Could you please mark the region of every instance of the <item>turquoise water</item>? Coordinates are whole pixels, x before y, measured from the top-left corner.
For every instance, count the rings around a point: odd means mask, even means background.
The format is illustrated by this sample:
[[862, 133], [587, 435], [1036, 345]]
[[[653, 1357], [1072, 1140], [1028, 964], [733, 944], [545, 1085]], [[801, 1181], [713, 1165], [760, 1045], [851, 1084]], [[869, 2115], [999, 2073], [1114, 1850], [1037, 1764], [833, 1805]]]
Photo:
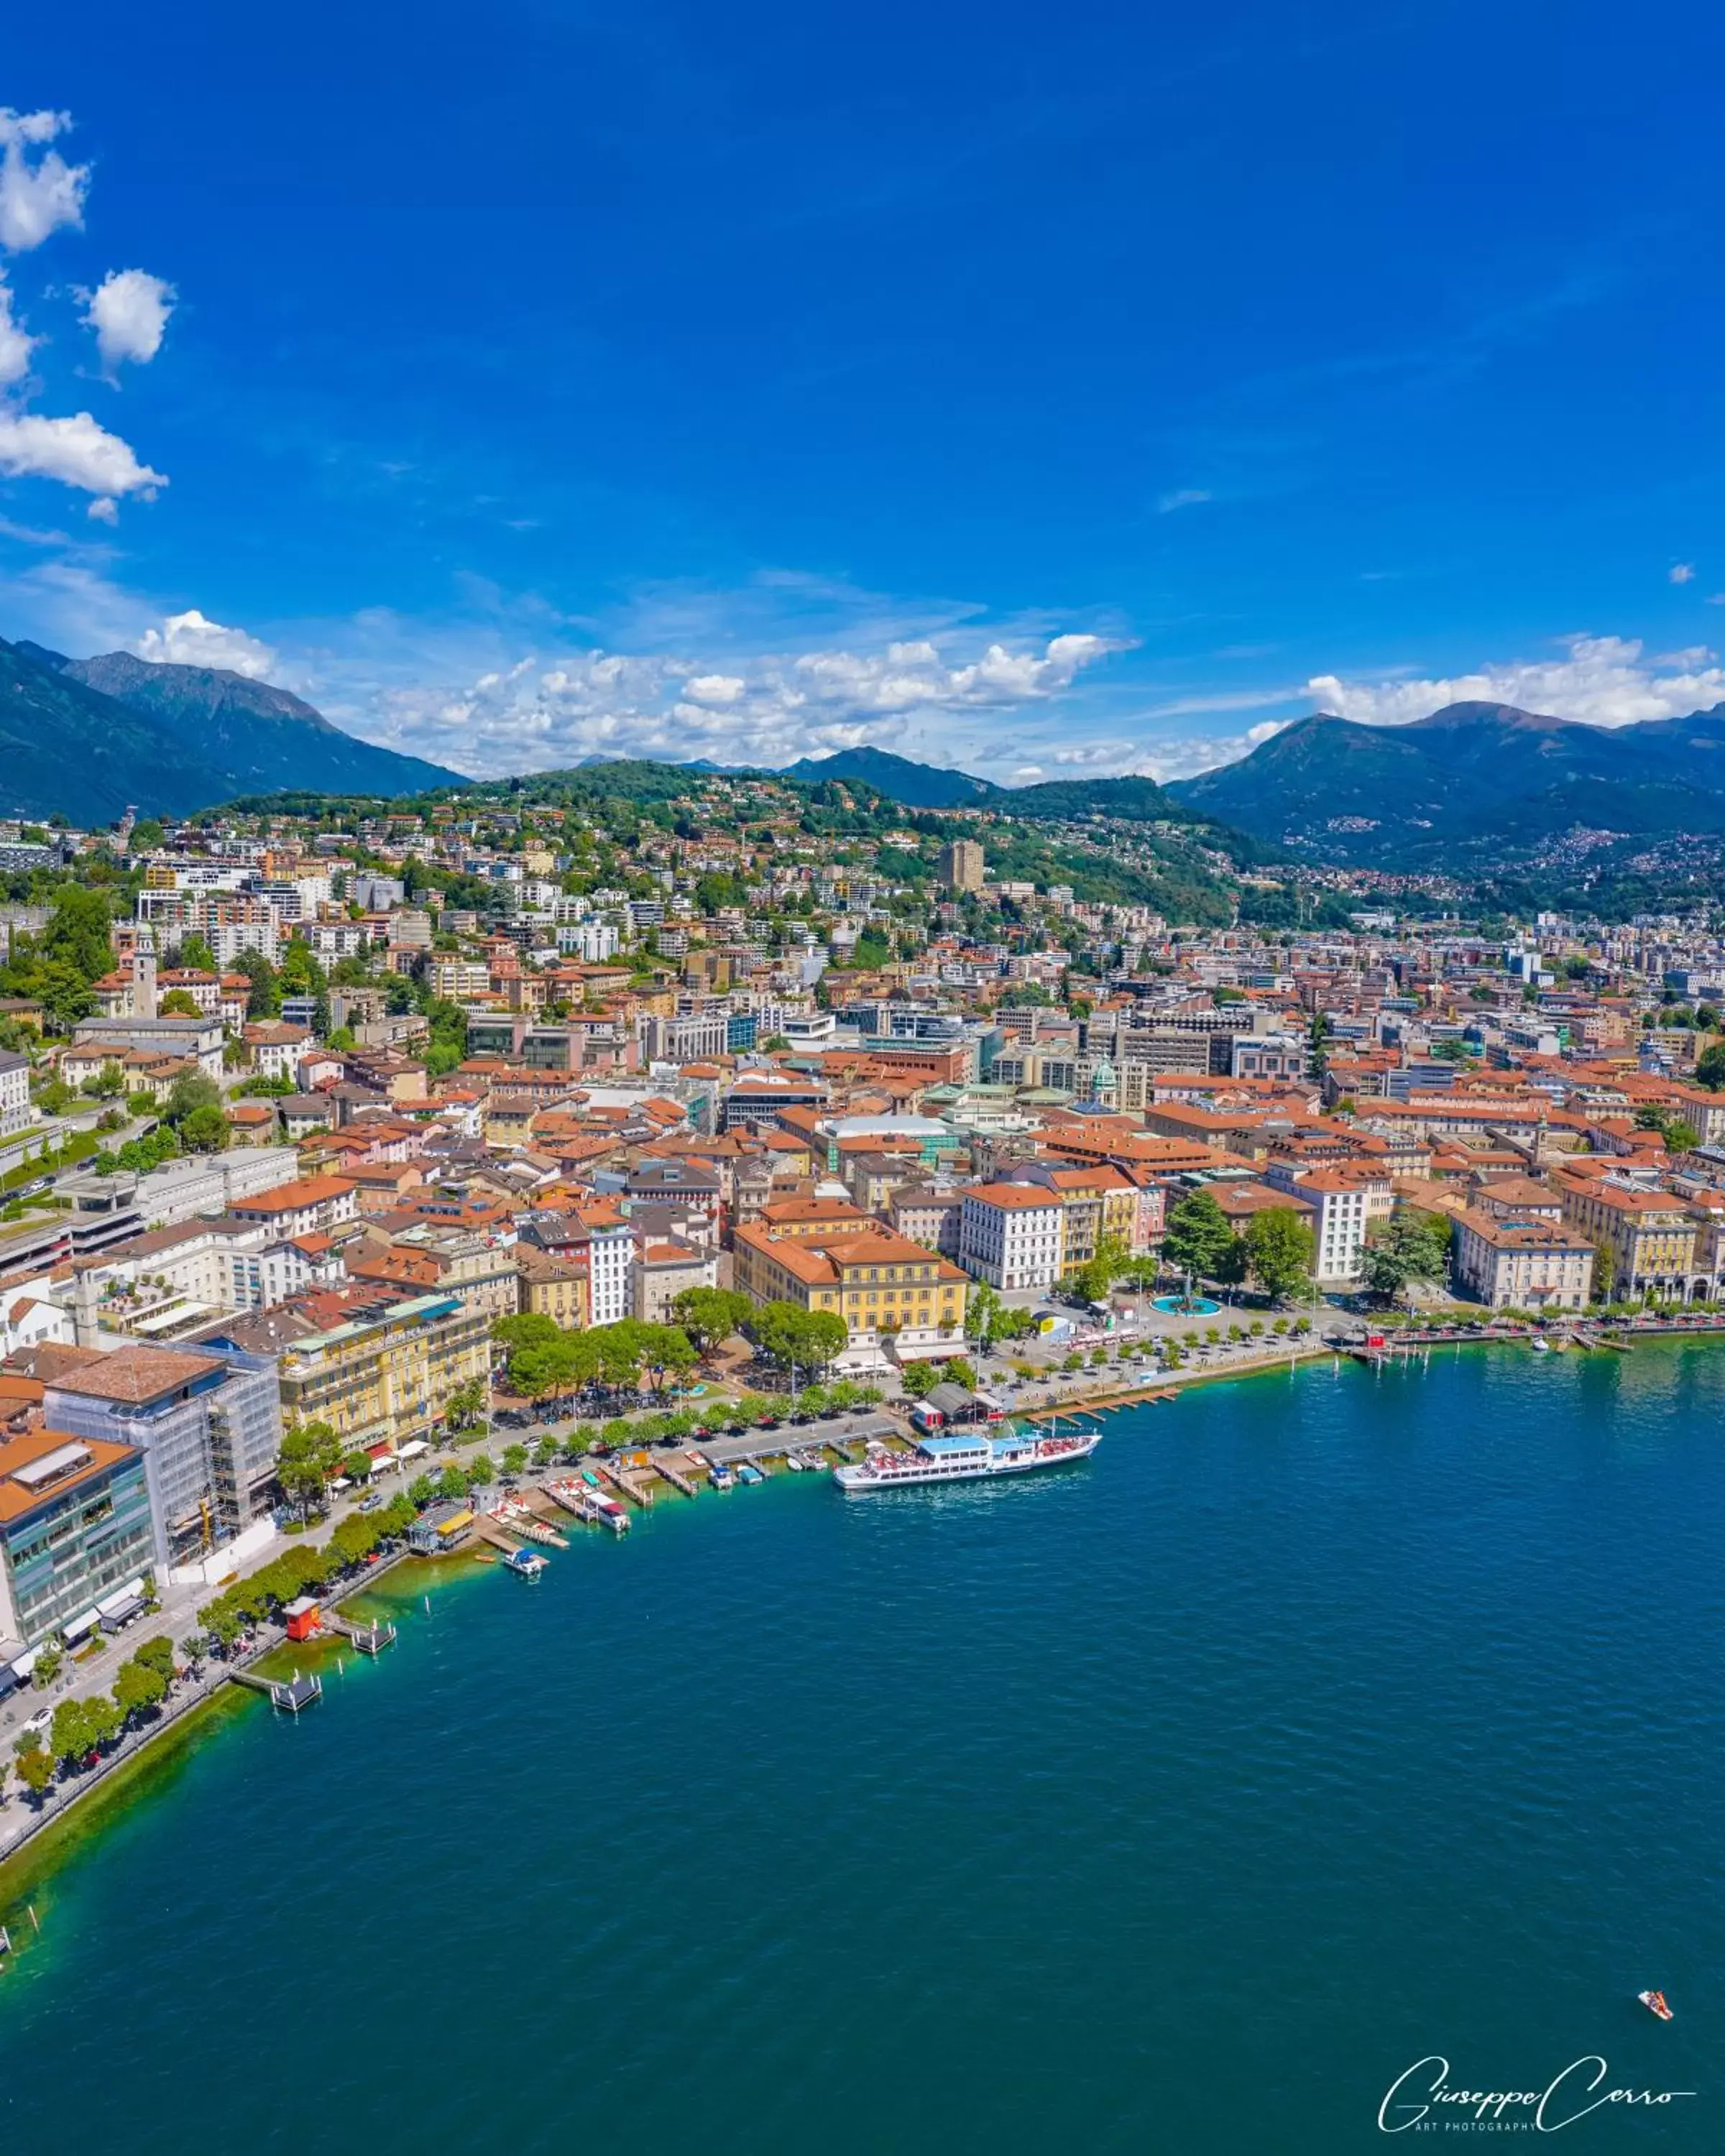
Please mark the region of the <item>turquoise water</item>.
[[[1699, 2092], [1657, 2110], [1608, 2109], [1579, 2121], [1560, 2147], [1712, 2150], [1725, 2145], [1725, 1918], [1718, 1902], [1725, 1350], [1697, 1345], [1582, 1358], [1471, 1351], [1403, 1376], [1323, 1369], [1233, 1383], [1117, 1418], [1091, 1462], [1024, 1482], [846, 1501], [812, 1476], [660, 1507], [624, 1545], [589, 1538], [531, 1587], [489, 1569], [403, 1607], [402, 1645], [344, 1678], [297, 1724], [248, 1712], [81, 1849], [38, 1896], [44, 1935], [0, 1980], [0, 2133], [16, 2148], [426, 2156], [428, 2152], [993, 2152], [1198, 2150], [1317, 2156], [1385, 2145], [1375, 2115], [1393, 2079], [1429, 2052], [1448, 2055], [1457, 2087], [1533, 2089], [1596, 2051], [1613, 2086]], [[1644, 1984], [1666, 1988], [1679, 2019], [1662, 2027], [1633, 2003]]]

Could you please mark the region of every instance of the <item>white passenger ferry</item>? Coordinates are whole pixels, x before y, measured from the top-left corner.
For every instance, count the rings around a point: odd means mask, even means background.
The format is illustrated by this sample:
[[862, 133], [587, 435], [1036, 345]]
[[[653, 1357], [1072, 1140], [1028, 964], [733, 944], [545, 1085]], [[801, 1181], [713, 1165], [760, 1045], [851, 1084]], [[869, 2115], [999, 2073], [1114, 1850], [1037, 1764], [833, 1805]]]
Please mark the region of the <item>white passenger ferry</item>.
[[1004, 1430], [952, 1432], [919, 1437], [908, 1451], [872, 1445], [862, 1462], [839, 1466], [834, 1471], [834, 1481], [846, 1494], [859, 1495], [900, 1487], [1017, 1474], [1086, 1458], [1101, 1440], [1101, 1430], [1077, 1428], [1067, 1431], [1021, 1423]]

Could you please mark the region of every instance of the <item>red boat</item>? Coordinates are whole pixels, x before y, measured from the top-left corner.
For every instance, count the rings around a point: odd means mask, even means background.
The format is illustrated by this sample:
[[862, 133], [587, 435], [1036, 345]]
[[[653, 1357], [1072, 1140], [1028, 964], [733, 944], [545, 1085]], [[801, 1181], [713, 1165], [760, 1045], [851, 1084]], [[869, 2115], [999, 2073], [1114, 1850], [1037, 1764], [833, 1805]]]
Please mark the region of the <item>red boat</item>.
[[1639, 2000], [1661, 2020], [1669, 2022], [1675, 2017], [1661, 1990], [1643, 1990], [1637, 1994]]

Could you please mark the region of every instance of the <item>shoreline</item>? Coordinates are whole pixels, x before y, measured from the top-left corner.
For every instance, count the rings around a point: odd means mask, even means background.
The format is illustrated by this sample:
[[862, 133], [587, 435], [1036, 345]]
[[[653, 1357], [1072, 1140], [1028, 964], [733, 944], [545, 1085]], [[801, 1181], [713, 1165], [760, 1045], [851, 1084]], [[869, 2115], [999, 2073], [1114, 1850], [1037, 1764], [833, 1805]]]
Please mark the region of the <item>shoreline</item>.
[[[206, 1736], [217, 1734], [224, 1716], [239, 1713], [250, 1689], [237, 1681], [242, 1673], [268, 1674], [260, 1667], [293, 1643], [280, 1632], [241, 1662], [208, 1663], [197, 1693], [182, 1699], [23, 1825], [0, 1857], [0, 1921], [12, 1923], [14, 1954], [35, 1941], [33, 1931], [19, 1932], [32, 1891], [52, 1876], [85, 1832], [95, 1832], [123, 1806], [150, 1768], [168, 1771]], [[1382, 1348], [1368, 1348], [1364, 1336], [1344, 1342], [1321, 1337], [1197, 1368], [1170, 1371], [1117, 1390], [1086, 1390], [1039, 1405], [1014, 1406], [1009, 1413], [1031, 1420], [1076, 1414], [1099, 1416], [1160, 1402], [1173, 1405], [1187, 1387], [1296, 1369], [1328, 1358], [1379, 1366], [1423, 1354], [1435, 1346], [1531, 1347], [1538, 1332], [1471, 1330], [1440, 1324], [1385, 1335]], [[465, 1551], [429, 1559], [403, 1545], [326, 1599], [332, 1612], [372, 1591], [398, 1568], [410, 1560], [426, 1563], [444, 1578], [465, 1570]], [[1725, 1312], [1704, 1322], [1658, 1320], [1589, 1325], [1589, 1331], [1656, 1340], [1717, 1337], [1725, 1332]], [[1611, 1353], [1597, 1339], [1573, 1346], [1576, 1353]], [[8, 1793], [8, 1804], [28, 1804], [22, 1794]], [[0, 1957], [1, 1974], [13, 1956]], [[338, 1644], [330, 1639], [318, 1644], [326, 1650]]]

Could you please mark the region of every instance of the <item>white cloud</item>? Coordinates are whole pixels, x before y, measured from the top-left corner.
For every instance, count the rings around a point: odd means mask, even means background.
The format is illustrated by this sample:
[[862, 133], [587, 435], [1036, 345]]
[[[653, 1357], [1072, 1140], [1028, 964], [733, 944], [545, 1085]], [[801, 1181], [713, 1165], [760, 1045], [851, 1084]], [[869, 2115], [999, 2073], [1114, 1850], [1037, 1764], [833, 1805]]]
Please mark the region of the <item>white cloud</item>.
[[42, 476], [100, 496], [112, 497], [140, 492], [147, 499], [168, 480], [141, 461], [126, 442], [101, 427], [88, 412], [66, 418], [51, 418], [0, 408], [0, 473], [13, 477]]
[[685, 694], [696, 704], [709, 706], [725, 706], [736, 703], [745, 692], [747, 683], [742, 677], [720, 675], [701, 675], [691, 677], [685, 685]]
[[1684, 585], [1694, 580], [1697, 572], [1693, 563], [1676, 563], [1668, 572], [1668, 580], [1674, 585]]
[[141, 269], [111, 272], [88, 299], [84, 319], [95, 331], [102, 363], [111, 372], [121, 362], [146, 363], [157, 353], [177, 296], [173, 286]]
[[80, 228], [90, 176], [89, 167], [69, 166], [56, 150], [45, 146], [72, 124], [69, 114], [44, 110], [25, 114], [0, 108], [0, 247], [18, 253], [36, 248], [60, 226]]
[[221, 625], [194, 608], [166, 618], [160, 629], [150, 628], [131, 643], [132, 651], [146, 660], [227, 670], [252, 679], [270, 679], [278, 665], [278, 654], [270, 647], [242, 629]]
[[[684, 653], [631, 654], [595, 649], [554, 660], [514, 659], [469, 676], [465, 685], [422, 685], [399, 657], [390, 666], [398, 677], [347, 708], [367, 735], [485, 773], [547, 767], [595, 753], [778, 765], [862, 743], [901, 744], [918, 717], [994, 713], [1040, 705], [1070, 686], [1081, 670], [1122, 645], [1121, 639], [1072, 632], [1024, 648], [993, 641], [974, 655], [947, 654], [930, 639], [894, 641], [880, 649], [829, 648], [761, 654], [720, 670]], [[331, 716], [347, 715], [332, 698]]]
[[90, 502], [86, 513], [90, 520], [112, 526], [118, 524], [118, 505], [111, 496], [99, 496]]
[[28, 336], [13, 312], [13, 298], [3, 275], [0, 274], [0, 388], [19, 380], [28, 371], [30, 354], [36, 341]]
[[1209, 490], [1187, 488], [1164, 492], [1159, 498], [1157, 504], [1158, 513], [1163, 515], [1173, 513], [1184, 508], [1209, 503], [1214, 498]]
[[1406, 724], [1452, 702], [1497, 702], [1605, 727], [1683, 715], [1725, 701], [1725, 672], [1706, 649], [1671, 654], [1670, 660], [1647, 659], [1639, 639], [1581, 636], [1568, 639], [1563, 658], [1495, 665], [1462, 677], [1390, 680], [1373, 684], [1346, 684], [1335, 675], [1317, 676], [1307, 686], [1316, 707], [1368, 724]]

